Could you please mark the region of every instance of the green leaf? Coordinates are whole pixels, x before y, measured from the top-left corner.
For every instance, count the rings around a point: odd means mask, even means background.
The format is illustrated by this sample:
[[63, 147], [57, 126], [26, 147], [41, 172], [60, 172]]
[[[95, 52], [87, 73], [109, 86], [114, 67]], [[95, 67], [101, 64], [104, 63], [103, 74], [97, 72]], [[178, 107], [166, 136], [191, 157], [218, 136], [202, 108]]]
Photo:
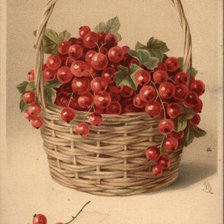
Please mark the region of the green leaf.
[[26, 103], [22, 100], [24, 99], [21, 99], [20, 102], [19, 106], [21, 111], [22, 112], [24, 112], [27, 108], [28, 110], [29, 105], [28, 104], [24, 104]]
[[[183, 57], [179, 57], [178, 59], [181, 70], [183, 70]], [[194, 68], [192, 66], [191, 72], [191, 76], [195, 76], [194, 77], [197, 75], [198, 71]]]
[[187, 120], [184, 120], [180, 118], [182, 117], [178, 117], [178, 118], [173, 120], [174, 126], [174, 130], [177, 132], [181, 132], [179, 131], [185, 130], [185, 129], [187, 126]]
[[184, 120], [189, 120], [193, 118], [195, 114], [195, 113], [192, 108], [187, 108], [183, 106], [182, 109], [182, 114], [180, 116], [181, 119]]
[[33, 80], [31, 83], [30, 81], [26, 87], [26, 91], [34, 91], [36, 88], [35, 83]]
[[130, 76], [134, 85], [134, 88], [132, 89], [137, 90], [138, 84], [136, 82], [135, 78], [136, 72], [142, 69], [142, 68], [135, 64], [131, 64], [130, 69]]
[[120, 86], [122, 81], [125, 77], [129, 75], [129, 71], [127, 67], [120, 65], [118, 66], [118, 70], [115, 74], [116, 78], [116, 85], [119, 86]]
[[56, 78], [52, 81], [50, 81], [46, 82], [45, 86], [48, 88], [58, 88], [63, 84], [59, 82], [57, 78]]
[[63, 41], [68, 41], [70, 39], [71, 35], [68, 31], [64, 30], [66, 31], [64, 31], [59, 34], [59, 38], [60, 42]]
[[26, 90], [26, 88], [28, 84], [28, 83], [29, 82], [25, 81], [23, 82], [16, 86], [16, 87], [20, 94], [24, 94]]
[[45, 86], [44, 90], [44, 94], [45, 102], [48, 104], [54, 104], [56, 97], [56, 91], [52, 88], [46, 88]]
[[206, 135], [206, 131], [202, 130], [202, 129], [196, 126], [193, 127], [194, 131], [194, 136], [197, 138], [202, 137]]
[[185, 136], [185, 141], [184, 145], [186, 146], [190, 145], [193, 141], [195, 136], [194, 137], [194, 132], [192, 127], [190, 124], [186, 130], [185, 134], [186, 138]]
[[144, 45], [138, 41], [137, 42], [135, 46], [135, 50], [144, 49], [148, 50], [147, 49], [147, 46]]
[[106, 33], [117, 32], [119, 30], [120, 26], [119, 18], [117, 16], [109, 20], [108, 21], [106, 25], [105, 30]]
[[106, 27], [106, 24], [104, 22], [100, 22], [94, 29], [94, 31], [98, 33], [99, 32], [104, 32]]
[[46, 29], [45, 32], [45, 37], [53, 42], [57, 44], [59, 44], [60, 40], [58, 35], [57, 32], [51, 29]]
[[116, 36], [118, 41], [121, 41], [122, 39], [121, 35], [117, 32], [110, 32]]

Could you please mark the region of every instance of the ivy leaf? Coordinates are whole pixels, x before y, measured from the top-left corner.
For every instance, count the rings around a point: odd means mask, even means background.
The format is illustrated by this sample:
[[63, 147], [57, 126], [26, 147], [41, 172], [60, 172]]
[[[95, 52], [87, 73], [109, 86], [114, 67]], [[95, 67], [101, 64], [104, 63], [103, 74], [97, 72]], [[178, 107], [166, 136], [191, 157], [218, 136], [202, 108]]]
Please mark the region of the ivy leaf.
[[95, 28], [94, 31], [98, 33], [99, 32], [105, 32], [106, 24], [104, 22], [100, 22]]
[[140, 64], [144, 65], [145, 66], [149, 69], [153, 70], [157, 65], [159, 61], [158, 58], [157, 58], [150, 56], [149, 52], [146, 50], [141, 49], [136, 51], [134, 50], [129, 50], [129, 56], [130, 54], [133, 58], [134, 57], [139, 60]]
[[175, 132], [179, 132], [186, 129], [187, 125], [187, 120], [180, 119], [182, 118], [180, 117], [176, 118], [178, 119], [173, 120], [174, 126], [174, 128]]
[[29, 105], [28, 104], [24, 104], [26, 103], [22, 100], [24, 99], [21, 99], [19, 105], [19, 109], [20, 107], [21, 112], [24, 112], [27, 108], [28, 110]]
[[16, 87], [20, 94], [24, 94], [26, 90], [26, 88], [28, 84], [28, 83], [29, 82], [25, 81], [23, 82], [16, 86]]
[[186, 146], [190, 145], [193, 141], [195, 136], [194, 137], [194, 132], [192, 127], [190, 124], [186, 130], [185, 134], [186, 138], [185, 136], [185, 141], [184, 145]]
[[[181, 70], [183, 70], [183, 57], [179, 57], [178, 59]], [[197, 75], [198, 71], [194, 68], [192, 66], [191, 72], [191, 76], [195, 76], [194, 77]]]
[[52, 88], [48, 88], [45, 86], [44, 90], [44, 94], [45, 102], [48, 104], [54, 104], [56, 97], [56, 91]]
[[202, 129], [196, 126], [192, 127], [194, 128], [194, 136], [197, 138], [202, 137], [206, 135], [206, 131], [205, 131]]
[[181, 119], [184, 120], [189, 120], [193, 118], [195, 114], [195, 113], [192, 108], [188, 108], [184, 107], [183, 106], [182, 113], [180, 116]]
[[129, 71], [127, 67], [120, 65], [118, 66], [118, 70], [115, 74], [116, 78], [116, 85], [119, 86], [120, 86], [122, 81], [125, 77], [129, 75]]
[[57, 44], [59, 44], [60, 40], [58, 35], [57, 32], [51, 29], [46, 29], [45, 32], [44, 36], [49, 40], [54, 43]]
[[63, 41], [68, 41], [70, 39], [71, 35], [68, 31], [64, 30], [66, 31], [64, 31], [59, 34], [59, 38], [60, 42]]
[[34, 91], [36, 88], [35, 83], [33, 80], [31, 83], [30, 81], [26, 87], [26, 91]]
[[147, 46], [146, 46], [138, 41], [137, 42], [135, 46], [135, 50], [143, 49], [147, 50]]
[[46, 82], [45, 86], [47, 87], [45, 88], [58, 88], [63, 84], [59, 82], [57, 78], [56, 78], [52, 81], [50, 81]]

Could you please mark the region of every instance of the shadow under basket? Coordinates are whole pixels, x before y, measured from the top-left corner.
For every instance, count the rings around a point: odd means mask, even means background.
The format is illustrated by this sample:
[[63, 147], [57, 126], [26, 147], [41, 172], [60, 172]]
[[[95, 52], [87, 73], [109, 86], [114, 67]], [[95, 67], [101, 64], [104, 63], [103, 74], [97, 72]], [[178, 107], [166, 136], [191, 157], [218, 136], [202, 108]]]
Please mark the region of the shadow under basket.
[[177, 151], [169, 154], [171, 161], [171, 166], [163, 172], [162, 176], [156, 177], [152, 174], [152, 167], [154, 163], [147, 160], [145, 156], [145, 151], [148, 146], [157, 145], [161, 142], [162, 137], [158, 132], [158, 124], [161, 119], [152, 119], [145, 113], [138, 113], [119, 115], [103, 115], [103, 122], [100, 126], [96, 127], [91, 126], [91, 130], [89, 135], [85, 137], [77, 136], [75, 130], [76, 125], [82, 121], [87, 121], [88, 116], [86, 112], [77, 112], [76, 120], [70, 124], [67, 124], [60, 119], [60, 107], [49, 107], [43, 112], [44, 126], [41, 130], [42, 137], [44, 141], [44, 148], [47, 154], [51, 176], [55, 181], [64, 186], [96, 195], [109, 196], [125, 196], [149, 192], [163, 188], [171, 184], [177, 179], [178, 175], [179, 164], [181, 159], [182, 150]]

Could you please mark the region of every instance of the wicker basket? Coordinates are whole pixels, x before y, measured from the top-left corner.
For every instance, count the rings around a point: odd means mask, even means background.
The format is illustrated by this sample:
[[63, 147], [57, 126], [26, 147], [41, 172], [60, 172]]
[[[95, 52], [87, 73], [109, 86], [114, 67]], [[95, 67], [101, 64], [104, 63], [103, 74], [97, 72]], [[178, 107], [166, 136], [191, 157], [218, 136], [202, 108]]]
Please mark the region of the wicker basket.
[[[38, 96], [42, 104], [43, 111], [44, 125], [41, 131], [44, 143], [44, 148], [47, 154], [49, 163], [50, 173], [54, 180], [64, 186], [97, 195], [111, 196], [115, 195], [120, 196], [124, 196], [138, 194], [160, 189], [169, 185], [177, 179], [179, 165], [181, 158], [182, 150], [177, 151], [169, 154], [171, 161], [171, 165], [161, 176], [157, 177], [153, 176], [151, 171], [153, 163], [146, 160], [145, 155], [145, 151], [148, 146], [161, 143], [162, 136], [158, 132], [158, 127], [159, 119], [152, 119], [145, 113], [138, 113], [118, 115], [103, 115], [103, 123], [98, 127], [91, 127], [91, 133], [86, 137], [80, 137], [75, 134], [75, 127], [79, 121], [87, 121], [87, 116], [86, 112], [78, 112], [76, 120], [72, 124], [67, 124], [60, 119], [60, 113], [61, 109], [59, 107], [46, 105], [44, 101], [43, 84], [43, 79], [41, 73], [44, 57], [41, 47], [42, 38], [48, 21], [51, 15], [57, 0], [50, 0], [45, 9], [41, 23], [37, 31], [36, 47], [36, 55], [35, 74], [37, 74], [36, 83]], [[178, 13], [185, 40], [184, 45], [184, 71], [188, 72], [191, 67], [192, 57], [191, 37], [190, 30], [180, 0], [170, 0]]]

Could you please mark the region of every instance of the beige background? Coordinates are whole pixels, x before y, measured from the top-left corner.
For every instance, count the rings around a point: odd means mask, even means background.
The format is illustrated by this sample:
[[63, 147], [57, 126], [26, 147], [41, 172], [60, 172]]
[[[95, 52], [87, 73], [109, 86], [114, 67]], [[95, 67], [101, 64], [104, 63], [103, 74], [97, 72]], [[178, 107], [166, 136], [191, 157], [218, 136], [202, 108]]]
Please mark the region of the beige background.
[[[15, 92], [15, 86], [26, 78], [26, 73], [33, 66], [34, 56], [33, 44], [34, 40], [32, 33], [36, 28], [47, 0], [7, 0], [7, 150], [2, 148], [1, 159], [1, 202], [0, 223], [9, 224], [15, 223], [20, 224], [31, 223], [33, 213], [41, 212], [47, 215], [50, 223], [69, 220], [71, 215], [75, 214], [86, 201], [92, 201], [85, 211], [78, 219], [76, 223], [103, 223], [107, 224], [142, 223], [158, 224], [162, 223], [171, 224], [195, 224], [199, 223], [210, 224], [217, 224], [222, 223], [222, 214], [221, 201], [222, 197], [220, 181], [217, 172], [217, 153], [221, 153], [222, 147], [217, 144], [221, 142], [217, 135], [222, 133], [220, 128], [222, 123], [220, 112], [221, 105], [218, 106], [218, 97], [222, 92], [222, 70], [218, 72], [218, 50], [222, 44], [218, 30], [218, 18], [221, 0], [182, 0], [190, 24], [193, 41], [193, 64], [199, 71], [198, 78], [203, 79], [206, 84], [206, 92], [203, 97], [204, 109], [200, 126], [208, 132], [207, 136], [195, 142], [185, 150], [180, 172], [180, 177], [175, 184], [159, 192], [123, 198], [114, 197], [110, 198], [93, 196], [65, 188], [53, 182], [49, 177], [47, 160], [39, 133], [31, 128], [29, 124], [25, 122], [18, 108], [19, 95]], [[70, 31], [73, 35], [77, 35], [79, 26], [88, 24], [92, 27], [100, 21], [105, 21], [115, 15], [119, 16], [122, 25], [120, 32], [123, 37], [121, 44], [127, 44], [134, 47], [136, 41], [146, 42], [151, 35], [166, 42], [171, 50], [170, 55], [179, 56], [183, 54], [183, 39], [182, 32], [179, 26], [176, 13], [167, 0], [103, 0], [84, 0], [80, 1], [60, 0], [56, 8], [48, 26], [59, 31], [66, 29]], [[212, 187], [213, 194], [206, 193], [203, 189], [205, 180], [209, 182]], [[211, 148], [213, 152], [207, 152], [207, 148]], [[221, 156], [218, 161], [221, 163]]]

